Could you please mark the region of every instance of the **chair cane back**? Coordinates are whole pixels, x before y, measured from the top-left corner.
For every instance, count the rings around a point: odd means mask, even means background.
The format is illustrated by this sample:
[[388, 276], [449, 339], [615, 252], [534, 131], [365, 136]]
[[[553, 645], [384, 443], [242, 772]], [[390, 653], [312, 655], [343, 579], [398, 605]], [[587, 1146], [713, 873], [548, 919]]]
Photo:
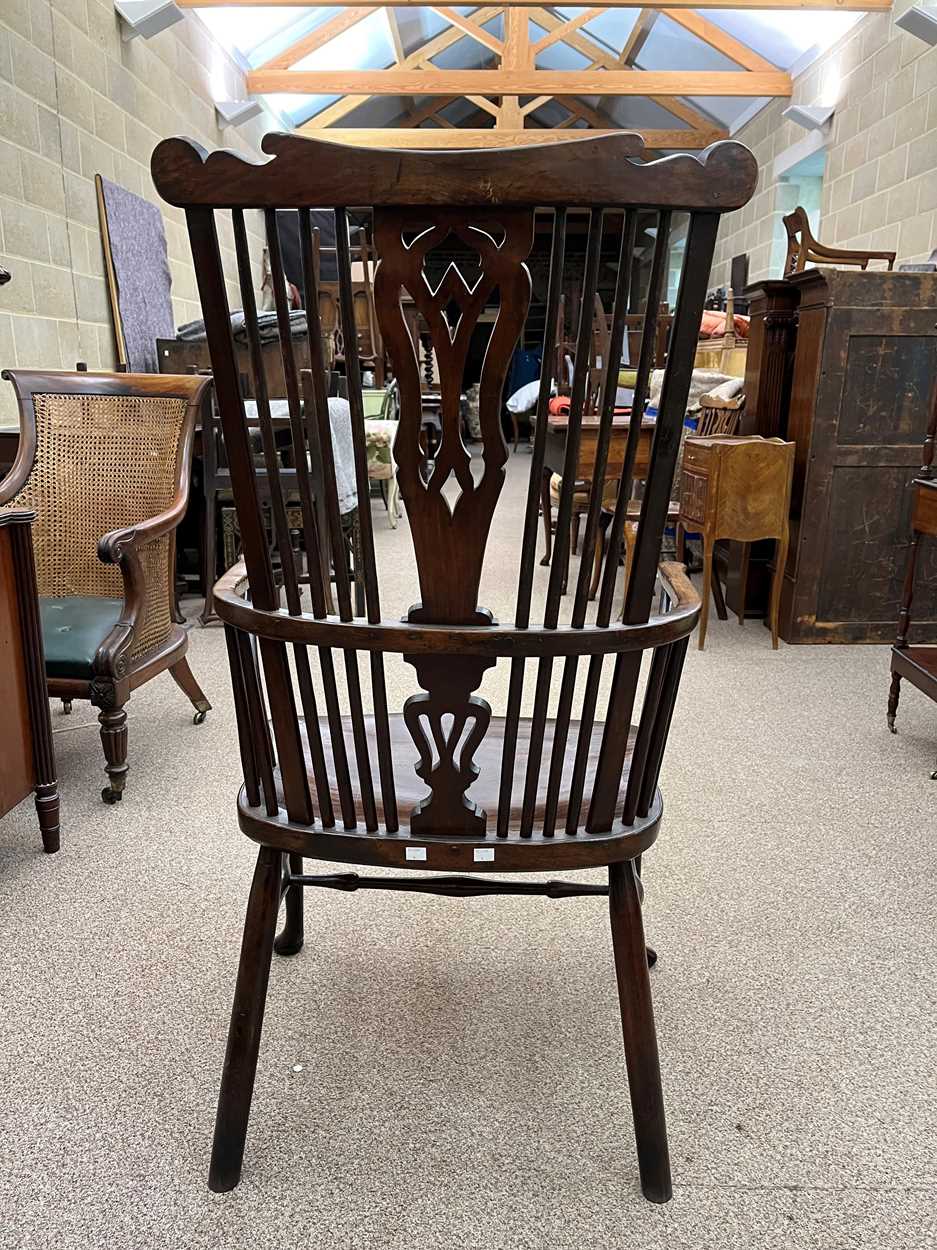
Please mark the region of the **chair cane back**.
[[[153, 174], [159, 193], [186, 212], [242, 535], [244, 564], [215, 587], [216, 611], [225, 623], [245, 778], [238, 802], [240, 828], [260, 845], [248, 910], [209, 1178], [213, 1190], [230, 1190], [240, 1177], [272, 949], [293, 954], [301, 945], [304, 888], [398, 888], [445, 894], [608, 894], [642, 1187], [651, 1201], [670, 1198], [670, 1172], [640, 904], [639, 856], [654, 842], [661, 816], [658, 776], [688, 641], [700, 604], [679, 565], [660, 570], [667, 610], [654, 613], [659, 553], [719, 218], [748, 201], [757, 176], [754, 158], [736, 142], [645, 164], [640, 136], [624, 134], [514, 151], [367, 151], [281, 134], [265, 138], [266, 165], [171, 138], [153, 153]], [[281, 336], [297, 467], [321, 455], [327, 533], [319, 535], [308, 479], [298, 474], [310, 552], [325, 541], [337, 554], [338, 519], [309, 209], [333, 207], [364, 562], [366, 613], [356, 618], [336, 553], [338, 612], [330, 616], [318, 568], [310, 567], [308, 598], [284, 553], [282, 604], [260, 513], [254, 463], [245, 433], [219, 241], [219, 224], [233, 236], [262, 419], [268, 407], [255, 315], [244, 211], [259, 209], [274, 232], [277, 207], [298, 208], [310, 331], [307, 348]], [[577, 347], [557, 530], [542, 622], [532, 623], [535, 549], [552, 371], [541, 375], [512, 622], [497, 622], [477, 598], [489, 531], [509, 456], [500, 425], [501, 388], [530, 305], [535, 212], [549, 214], [552, 232], [542, 360], [550, 362], [573, 226], [586, 236]], [[672, 213], [689, 213], [687, 243], [633, 566], [624, 606], [615, 606], [615, 562], [608, 561], [593, 618], [587, 619], [589, 583], [629, 300], [637, 214], [651, 208], [657, 215], [657, 239], [641, 302], [646, 307], [633, 410], [642, 412], [655, 355]], [[348, 208], [371, 209], [376, 266], [374, 292], [380, 336], [401, 392], [394, 452], [420, 582], [415, 606], [381, 604], [370, 511], [360, 373], [352, 322]], [[575, 593], [562, 600], [603, 231], [618, 226], [619, 257], [590, 502]], [[442, 438], [432, 457], [421, 440], [421, 370], [401, 305], [411, 300], [429, 328], [440, 374]], [[480, 378], [481, 457], [471, 458], [459, 432], [459, 400], [470, 337], [482, 313], [497, 308]], [[489, 873], [586, 868], [608, 866], [609, 885], [495, 880]], [[431, 877], [304, 873], [302, 857], [439, 873]], [[633, 423], [628, 438], [610, 541], [620, 545], [642, 423]], [[396, 708], [388, 706], [384, 656], [402, 654], [421, 689]], [[500, 663], [508, 668], [506, 710], [499, 717], [477, 692], [487, 671]], [[478, 256], [475, 274], [436, 264], [432, 255], [451, 236]], [[285, 523], [276, 485], [276, 457], [269, 428], [264, 434], [276, 527]], [[342, 716], [335, 673], [343, 668], [348, 713]], [[637, 708], [643, 654], [649, 654], [646, 693]], [[608, 703], [599, 707], [601, 677], [612, 667]], [[286, 317], [286, 295], [275, 267], [277, 309]], [[285, 896], [286, 924], [275, 943], [276, 914]], [[374, 712], [366, 716], [362, 657]], [[550, 713], [553, 674], [560, 680], [557, 707]], [[533, 695], [532, 715], [520, 715], [525, 691]], [[578, 689], [583, 707], [576, 721], [571, 714]]]

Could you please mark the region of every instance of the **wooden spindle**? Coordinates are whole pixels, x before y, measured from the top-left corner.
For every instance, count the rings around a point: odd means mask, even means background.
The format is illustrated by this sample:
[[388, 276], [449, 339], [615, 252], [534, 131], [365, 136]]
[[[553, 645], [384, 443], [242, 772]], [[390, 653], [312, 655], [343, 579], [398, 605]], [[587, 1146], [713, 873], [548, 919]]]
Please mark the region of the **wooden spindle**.
[[[561, 306], [566, 236], [566, 209], [560, 208], [555, 212], [548, 284], [547, 309], [545, 322], [531, 464], [526, 501], [515, 619], [517, 629], [526, 629], [529, 624], [539, 512], [552, 377], [553, 346], [552, 339]], [[497, 835], [504, 838], [508, 834], [513, 796], [513, 782], [518, 726], [525, 674], [525, 660], [512, 659], [504, 734], [497, 825]]]

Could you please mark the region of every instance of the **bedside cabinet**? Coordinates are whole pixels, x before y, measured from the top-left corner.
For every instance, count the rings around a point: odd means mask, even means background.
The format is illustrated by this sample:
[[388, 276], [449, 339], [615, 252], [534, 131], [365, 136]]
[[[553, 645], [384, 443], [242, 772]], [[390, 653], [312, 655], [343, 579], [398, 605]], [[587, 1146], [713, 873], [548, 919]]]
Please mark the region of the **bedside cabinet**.
[[714, 544], [719, 539], [728, 539], [743, 543], [738, 619], [744, 625], [745, 586], [750, 543], [763, 539], [775, 538], [777, 545], [769, 614], [773, 647], [777, 649], [780, 594], [789, 541], [789, 515], [795, 446], [778, 438], [716, 436], [704, 437], [687, 437], [682, 464], [681, 494], [677, 530], [677, 559], [684, 561], [686, 532], [700, 533], [703, 544], [703, 597], [698, 647], [704, 649], [708, 618]]

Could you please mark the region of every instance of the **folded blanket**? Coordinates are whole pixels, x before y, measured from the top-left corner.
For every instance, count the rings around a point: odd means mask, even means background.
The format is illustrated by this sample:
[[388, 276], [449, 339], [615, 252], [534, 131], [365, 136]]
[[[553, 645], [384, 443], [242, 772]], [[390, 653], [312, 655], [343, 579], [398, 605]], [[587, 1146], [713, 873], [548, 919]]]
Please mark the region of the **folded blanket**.
[[[357, 505], [357, 497], [350, 407], [347, 400], [333, 396], [328, 400], [332, 445], [339, 509], [343, 515], [353, 510]], [[277, 419], [289, 417], [289, 405], [287, 399], [272, 399], [270, 403], [271, 418]], [[245, 414], [250, 421], [256, 421], [258, 414], [256, 400], [244, 400]]]
[[[277, 315], [274, 311], [257, 314], [257, 327], [261, 342], [276, 341], [279, 337]], [[196, 320], [177, 327], [176, 336], [179, 340], [193, 342], [205, 341], [207, 337], [203, 320]], [[290, 327], [291, 337], [304, 337], [307, 332], [306, 312], [301, 309], [290, 311]], [[237, 310], [230, 314], [231, 328], [235, 339], [240, 342], [247, 342], [246, 320], [243, 311]]]

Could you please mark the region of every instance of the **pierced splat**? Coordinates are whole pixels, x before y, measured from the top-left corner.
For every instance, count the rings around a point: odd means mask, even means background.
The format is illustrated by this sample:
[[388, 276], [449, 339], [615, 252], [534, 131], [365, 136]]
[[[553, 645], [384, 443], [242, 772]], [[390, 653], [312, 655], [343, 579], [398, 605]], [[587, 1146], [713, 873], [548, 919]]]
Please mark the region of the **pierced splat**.
[[[394, 452], [416, 554], [422, 601], [408, 612], [410, 621], [469, 625], [491, 623], [491, 614], [477, 606], [478, 587], [493, 513], [503, 484], [507, 449], [500, 426], [500, 399], [509, 362], [527, 314], [531, 285], [525, 262], [533, 243], [532, 211], [503, 211], [492, 229], [465, 223], [465, 213], [435, 211], [428, 222], [414, 211], [374, 209], [375, 239], [380, 260], [375, 279], [375, 299], [380, 328], [400, 386], [400, 417]], [[478, 772], [473, 757], [488, 728], [492, 709], [474, 694], [490, 661], [454, 656], [410, 658], [424, 692], [407, 701], [404, 717], [420, 755], [415, 769], [431, 791], [410, 815], [411, 830], [428, 834], [485, 836], [486, 816], [465, 794]], [[420, 446], [422, 407], [419, 365], [400, 305], [407, 293], [426, 322], [438, 364], [441, 394], [441, 438], [431, 471]], [[479, 416], [483, 447], [481, 458], [473, 461], [460, 436], [460, 396], [471, 335], [485, 307], [496, 305], [498, 310], [485, 355], [479, 389]], [[471, 264], [434, 266], [431, 254], [453, 236], [478, 259]]]
[[[381, 332], [400, 387], [400, 417], [394, 452], [416, 553], [423, 602], [410, 611], [410, 620], [457, 624], [487, 623], [489, 617], [478, 609], [477, 594], [491, 520], [503, 482], [507, 451], [500, 425], [500, 398], [510, 359], [526, 317], [530, 296], [530, 278], [525, 262], [533, 243], [533, 213], [529, 210], [504, 210], [493, 224], [466, 225], [464, 213], [439, 209], [430, 215], [418, 210], [374, 209], [375, 244], [380, 258], [375, 277], [375, 302]], [[441, 437], [430, 473], [420, 444], [422, 408], [419, 365], [400, 304], [408, 294], [427, 325], [439, 369]], [[479, 408], [484, 470], [476, 477], [460, 431], [460, 397], [470, 338], [484, 309], [497, 302], [498, 308], [480, 379]], [[452, 236], [478, 259], [469, 265], [448, 264], [440, 275], [431, 255]], [[453, 477], [460, 491], [453, 501], [443, 489]]]
[[473, 694], [486, 670], [494, 664], [494, 660], [438, 656], [421, 656], [410, 659], [416, 669], [419, 682], [426, 692], [412, 696], [405, 702], [403, 712], [405, 722], [418, 749], [419, 759], [415, 771], [430, 787], [430, 793], [410, 813], [410, 830], [416, 834], [485, 836], [487, 814], [466, 797], [466, 791], [480, 773], [473, 757], [490, 724], [491, 708], [487, 701]]

